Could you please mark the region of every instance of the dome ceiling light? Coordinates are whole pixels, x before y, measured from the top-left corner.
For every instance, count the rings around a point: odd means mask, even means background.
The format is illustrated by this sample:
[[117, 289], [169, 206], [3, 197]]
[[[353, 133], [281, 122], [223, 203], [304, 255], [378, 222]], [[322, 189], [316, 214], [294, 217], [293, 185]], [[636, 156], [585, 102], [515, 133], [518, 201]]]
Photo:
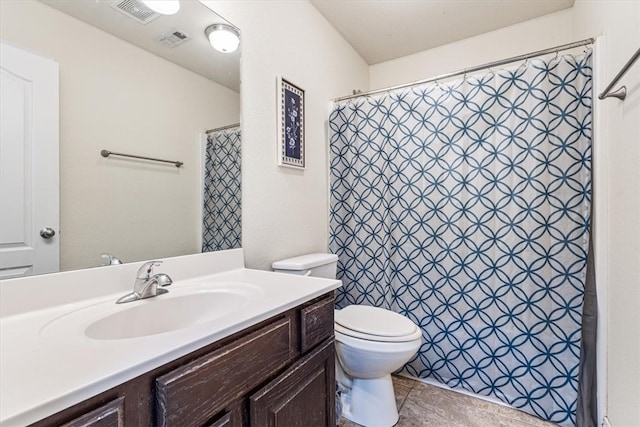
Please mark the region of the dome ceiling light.
[[218, 23], [208, 26], [205, 30], [205, 34], [207, 37], [213, 48], [220, 52], [229, 53], [236, 51], [240, 43], [239, 32], [235, 27], [227, 24]]
[[140, 0], [143, 4], [153, 11], [163, 15], [172, 15], [177, 13], [180, 8], [180, 4], [179, 0]]

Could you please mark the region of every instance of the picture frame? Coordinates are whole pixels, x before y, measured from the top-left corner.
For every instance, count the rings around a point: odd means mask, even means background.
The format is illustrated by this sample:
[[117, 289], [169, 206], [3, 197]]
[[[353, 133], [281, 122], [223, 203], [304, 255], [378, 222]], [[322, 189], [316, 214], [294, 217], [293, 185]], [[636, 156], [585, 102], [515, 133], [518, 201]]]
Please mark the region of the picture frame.
[[277, 109], [278, 115], [278, 166], [289, 167], [299, 169], [305, 169], [305, 119], [304, 90], [283, 78], [278, 76], [277, 83], [278, 100], [279, 104]]

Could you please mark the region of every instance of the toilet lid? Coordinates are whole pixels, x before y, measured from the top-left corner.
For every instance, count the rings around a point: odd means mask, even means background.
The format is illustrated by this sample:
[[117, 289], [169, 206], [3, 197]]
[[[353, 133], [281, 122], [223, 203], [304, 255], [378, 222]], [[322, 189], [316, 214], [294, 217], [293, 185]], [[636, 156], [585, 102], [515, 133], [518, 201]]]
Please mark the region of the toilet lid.
[[406, 337], [415, 334], [418, 328], [412, 321], [401, 315], [391, 311], [375, 307], [359, 305], [351, 305], [339, 310], [335, 310], [335, 317], [336, 329], [343, 333], [349, 334], [348, 331], [352, 331], [360, 337], [369, 335], [382, 338], [383, 337], [395, 338]]
[[417, 327], [415, 333], [406, 336], [390, 337], [381, 336], [361, 333], [345, 328], [338, 324], [335, 324], [335, 337], [336, 341], [341, 342], [344, 335], [345, 336], [365, 340], [368, 342], [383, 342], [387, 343], [406, 342], [422, 339], [422, 332]]

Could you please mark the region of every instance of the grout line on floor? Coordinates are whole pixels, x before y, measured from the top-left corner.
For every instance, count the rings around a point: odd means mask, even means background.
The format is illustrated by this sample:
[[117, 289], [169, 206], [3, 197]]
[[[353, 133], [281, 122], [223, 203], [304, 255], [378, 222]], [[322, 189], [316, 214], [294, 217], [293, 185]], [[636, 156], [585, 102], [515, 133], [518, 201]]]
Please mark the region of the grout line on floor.
[[403, 400], [402, 403], [398, 409], [399, 412], [402, 408], [403, 408], [416, 384], [416, 382], [414, 381], [412, 381], [408, 391]]
[[400, 375], [395, 374], [397, 377], [402, 378], [406, 380], [411, 380], [409, 388], [402, 401], [398, 408], [397, 407], [398, 412], [400, 412], [404, 406], [408, 399], [410, 394], [414, 387], [417, 383], [413, 378], [407, 377]]

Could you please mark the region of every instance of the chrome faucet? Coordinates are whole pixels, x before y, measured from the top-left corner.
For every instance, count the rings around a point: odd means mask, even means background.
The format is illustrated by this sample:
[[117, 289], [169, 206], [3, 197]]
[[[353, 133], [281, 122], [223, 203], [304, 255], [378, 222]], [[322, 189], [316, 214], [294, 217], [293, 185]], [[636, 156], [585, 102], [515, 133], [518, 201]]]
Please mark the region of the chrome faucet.
[[123, 264], [121, 260], [115, 256], [111, 254], [107, 253], [103, 253], [102, 252], [101, 257], [106, 259], [107, 260], [107, 264], [105, 265], [119, 265]]
[[153, 274], [153, 268], [160, 265], [163, 261], [150, 261], [143, 264], [138, 270], [134, 284], [134, 288], [133, 292], [122, 297], [117, 300], [116, 303], [125, 303], [153, 297], [169, 292], [163, 288], [172, 284], [172, 279], [165, 273]]

